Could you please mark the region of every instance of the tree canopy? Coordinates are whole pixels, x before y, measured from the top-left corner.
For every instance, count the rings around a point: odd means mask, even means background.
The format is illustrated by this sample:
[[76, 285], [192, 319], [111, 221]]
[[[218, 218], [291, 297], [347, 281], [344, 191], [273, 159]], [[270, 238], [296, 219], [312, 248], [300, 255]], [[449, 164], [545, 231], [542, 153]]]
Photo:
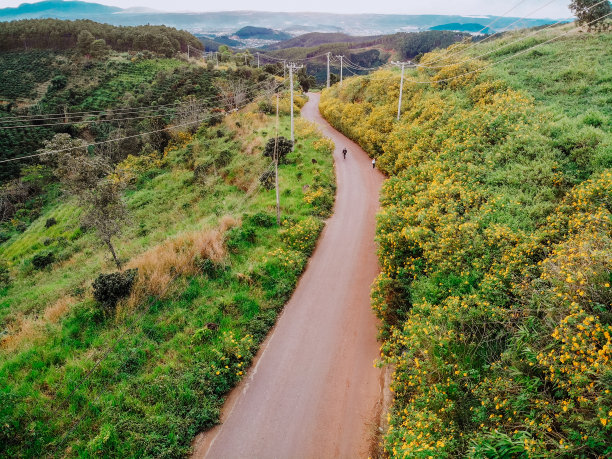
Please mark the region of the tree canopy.
[[119, 27], [107, 24], [103, 24], [88, 20], [78, 20], [74, 21], [51, 19], [35, 19], [7, 22], [1, 24], [0, 31], [0, 51], [8, 51], [30, 49], [40, 49], [63, 50], [76, 48], [83, 54], [89, 54], [94, 46], [93, 52], [101, 52], [106, 46], [116, 51], [152, 51], [167, 56], [171, 56], [179, 52], [187, 52], [188, 45], [194, 48], [203, 50], [203, 45], [196, 37], [187, 32], [164, 26], [153, 26], [149, 25], [132, 27]]

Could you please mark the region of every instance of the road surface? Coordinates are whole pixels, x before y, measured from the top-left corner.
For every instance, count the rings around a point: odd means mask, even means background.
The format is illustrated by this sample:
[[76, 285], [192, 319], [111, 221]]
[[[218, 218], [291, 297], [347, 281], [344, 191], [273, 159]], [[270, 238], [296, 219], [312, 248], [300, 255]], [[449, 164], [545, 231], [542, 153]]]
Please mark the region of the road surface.
[[[302, 116], [318, 124], [322, 131], [336, 143], [335, 156], [338, 188], [335, 207], [304, 274], [272, 333], [263, 344], [247, 376], [231, 394], [223, 409], [222, 424], [198, 437], [194, 443], [194, 457], [215, 459], [264, 458], [367, 458], [370, 450], [372, 432], [378, 426], [383, 392], [383, 374], [372, 364], [379, 354], [379, 346], [376, 340], [377, 324], [369, 300], [370, 287], [379, 270], [375, 245], [375, 218], [383, 175], [372, 168], [371, 161], [359, 146], [332, 128], [318, 112], [319, 94], [310, 94], [310, 100], [302, 110]], [[342, 150], [345, 146], [348, 150], [347, 159], [342, 159]]]

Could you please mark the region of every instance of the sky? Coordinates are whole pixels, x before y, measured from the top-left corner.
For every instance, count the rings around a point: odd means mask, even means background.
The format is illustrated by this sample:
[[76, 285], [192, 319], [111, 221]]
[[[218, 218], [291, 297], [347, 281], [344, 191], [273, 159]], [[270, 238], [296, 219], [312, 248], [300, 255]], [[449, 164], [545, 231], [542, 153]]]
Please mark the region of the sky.
[[[227, 0], [220, 2], [201, 0], [124, 0], [93, 0], [93, 2], [125, 8], [139, 6], [152, 8], [164, 11], [219, 11], [242, 10], [275, 11], [301, 11], [343, 13], [417, 14], [497, 15], [502, 16], [545, 18], [564, 18], [572, 16], [568, 8], [569, 0], [425, 0], [331, 0], [310, 0], [306, 2], [281, 0]], [[0, 7], [13, 7], [25, 2], [22, 0], [0, 0]], [[37, 3], [31, 0], [27, 3]], [[507, 11], [515, 7], [511, 12]]]

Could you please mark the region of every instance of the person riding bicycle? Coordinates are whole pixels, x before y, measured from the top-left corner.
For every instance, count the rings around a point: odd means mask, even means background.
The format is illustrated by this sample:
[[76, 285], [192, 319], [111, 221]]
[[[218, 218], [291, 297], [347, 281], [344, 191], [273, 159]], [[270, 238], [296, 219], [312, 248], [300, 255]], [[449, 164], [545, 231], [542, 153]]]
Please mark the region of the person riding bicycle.
[[347, 152], [347, 148], [344, 148], [342, 152], [343, 154], [344, 159], [346, 159]]

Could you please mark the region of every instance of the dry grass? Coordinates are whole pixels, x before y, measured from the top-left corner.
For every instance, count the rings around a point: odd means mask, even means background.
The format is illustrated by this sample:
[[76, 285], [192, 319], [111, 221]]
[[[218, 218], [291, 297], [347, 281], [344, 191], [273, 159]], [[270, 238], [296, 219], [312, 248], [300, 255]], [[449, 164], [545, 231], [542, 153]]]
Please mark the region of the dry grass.
[[77, 301], [72, 297], [65, 296], [61, 298], [45, 310], [40, 317], [33, 317], [23, 316], [10, 325], [8, 329], [9, 334], [0, 341], [0, 348], [9, 352], [21, 347], [23, 343], [31, 344], [43, 337], [46, 323], [56, 324], [65, 315]]
[[249, 138], [256, 131], [265, 127], [269, 124], [267, 116], [259, 111], [254, 113], [238, 113], [225, 117], [224, 122], [228, 128], [241, 138]]
[[152, 295], [163, 298], [170, 284], [175, 277], [193, 275], [198, 272], [197, 259], [209, 259], [216, 262], [222, 262], [226, 254], [224, 243], [225, 234], [227, 230], [238, 225], [239, 221], [231, 217], [227, 216], [221, 219], [218, 228], [186, 233], [153, 248], [135, 258], [128, 264], [128, 268], [138, 268], [138, 276], [127, 306], [132, 307], [142, 302], [145, 297]]
[[75, 303], [75, 299], [72, 297], [62, 297], [51, 306], [45, 310], [43, 316], [46, 321], [52, 323], [58, 323], [60, 318], [64, 316]]

